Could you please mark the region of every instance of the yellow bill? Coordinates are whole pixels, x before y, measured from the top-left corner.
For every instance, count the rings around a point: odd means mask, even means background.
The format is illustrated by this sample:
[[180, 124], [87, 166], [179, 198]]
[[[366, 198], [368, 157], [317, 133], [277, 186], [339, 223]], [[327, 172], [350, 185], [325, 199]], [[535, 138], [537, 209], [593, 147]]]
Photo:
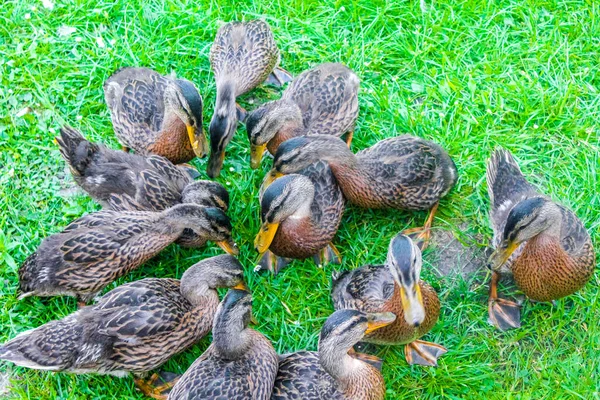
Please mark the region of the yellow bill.
[[509, 242], [508, 246], [505, 248], [500, 247], [495, 250], [492, 254], [489, 259], [489, 264], [492, 270], [495, 270], [502, 266], [510, 257], [513, 253], [518, 247], [518, 243]]
[[260, 145], [253, 145], [252, 143], [251, 148], [251, 159], [250, 164], [252, 169], [257, 169], [260, 165], [264, 152], [266, 148], [266, 144]]
[[193, 150], [197, 157], [202, 158], [208, 154], [208, 143], [202, 131], [199, 135], [196, 135], [196, 128], [190, 125], [186, 125], [187, 133]]
[[257, 235], [254, 242], [256, 250], [261, 254], [265, 253], [269, 248], [276, 234], [277, 230], [279, 226], [279, 223], [263, 223], [258, 234]]
[[221, 241], [215, 243], [226, 252], [231, 255], [237, 255], [239, 254], [239, 250], [235, 243], [231, 241], [225, 240]]
[[245, 282], [240, 282], [240, 283], [232, 287], [232, 289], [243, 290], [247, 292], [251, 292], [250, 291]]
[[365, 331], [365, 335], [369, 334], [376, 330], [389, 325], [394, 322], [396, 318], [395, 314], [388, 312], [383, 313], [376, 313], [368, 314], [367, 330]]

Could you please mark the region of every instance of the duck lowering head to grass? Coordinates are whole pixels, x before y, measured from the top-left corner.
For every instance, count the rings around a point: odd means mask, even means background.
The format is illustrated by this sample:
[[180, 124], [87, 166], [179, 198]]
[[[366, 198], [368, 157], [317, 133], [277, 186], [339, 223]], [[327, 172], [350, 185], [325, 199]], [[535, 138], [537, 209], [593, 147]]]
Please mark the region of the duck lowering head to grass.
[[497, 149], [488, 162], [487, 171], [487, 185], [491, 204], [490, 219], [494, 233], [492, 244], [495, 249], [488, 264], [492, 271], [489, 302], [489, 319], [492, 324], [502, 330], [520, 327], [520, 307], [514, 302], [497, 297], [497, 285], [501, 273], [511, 273], [517, 286], [529, 298], [536, 301], [552, 301], [569, 295], [581, 289], [591, 278], [596, 264], [594, 249], [589, 235], [582, 223], [572, 211], [548, 198], [526, 180], [511, 153], [503, 149]]
[[38, 328], [24, 332], [0, 347], [0, 359], [28, 368], [59, 372], [107, 374], [122, 377], [132, 373], [136, 378], [136, 384], [147, 395], [156, 398], [167, 398], [161, 393], [173, 386], [171, 382], [153, 388], [158, 378], [156, 374], [148, 381], [143, 379], [150, 371], [159, 367], [174, 355], [188, 348], [210, 332], [219, 302], [216, 288], [225, 287], [245, 289], [242, 265], [231, 255], [222, 255], [203, 260], [187, 269], [180, 280], [167, 278], [148, 278], [122, 285], [102, 296], [95, 305], [85, 307], [62, 319], [47, 323]]

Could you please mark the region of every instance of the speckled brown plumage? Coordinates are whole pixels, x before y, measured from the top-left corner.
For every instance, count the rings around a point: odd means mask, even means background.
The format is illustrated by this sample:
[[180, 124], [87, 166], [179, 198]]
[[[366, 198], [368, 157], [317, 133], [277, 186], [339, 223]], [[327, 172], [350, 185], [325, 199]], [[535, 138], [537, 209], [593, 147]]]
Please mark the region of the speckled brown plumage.
[[363, 341], [377, 344], [394, 345], [407, 344], [428, 333], [438, 320], [440, 312], [440, 303], [437, 293], [428, 283], [420, 280], [419, 285], [421, 289], [425, 313], [425, 320], [417, 327], [411, 326], [406, 322], [400, 296], [400, 290], [390, 274], [387, 265], [367, 265], [344, 273], [333, 282], [332, 297], [335, 309], [354, 309], [366, 312], [393, 312], [397, 317], [394, 323], [381, 328], [366, 336]]
[[140, 155], [158, 154], [167, 158], [174, 163], [181, 163], [189, 161], [196, 156], [192, 148], [186, 129], [186, 123], [172, 110], [165, 103], [164, 95], [167, 85], [183, 82], [192, 89], [188, 112], [194, 119], [201, 134], [202, 126], [202, 101], [198, 92], [189, 81], [177, 80], [167, 76], [163, 76], [148, 68], [124, 68], [117, 71], [107, 79], [104, 85], [105, 99], [111, 114], [114, 131], [121, 144], [136, 151]]
[[43, 240], [36, 252], [27, 258], [19, 270], [21, 296], [35, 295], [42, 296], [68, 295], [77, 297], [83, 301], [88, 301], [107, 285], [116, 279], [141, 265], [182, 236], [184, 230], [189, 229], [205, 241], [231, 241], [231, 225], [226, 215], [219, 209], [187, 204], [176, 206], [162, 212], [126, 212], [102, 211], [86, 215], [69, 224], [62, 232], [52, 235]]
[[[321, 134], [337, 136], [353, 131], [358, 114], [358, 90], [360, 81], [354, 72], [342, 64], [336, 63], [324, 63], [304, 72], [296, 77], [289, 85], [283, 93], [281, 99], [266, 104], [249, 114], [246, 124], [251, 143], [258, 144], [265, 143], [266, 135], [270, 136], [274, 134], [266, 143], [270, 153], [274, 155], [280, 143], [295, 136], [310, 134]], [[283, 110], [297, 107], [297, 113], [296, 118], [291, 118], [291, 113]], [[281, 126], [277, 132], [273, 132], [273, 126]], [[282, 122], [274, 121], [280, 118]]]
[[424, 210], [429, 209], [451, 190], [456, 182], [457, 174], [456, 168], [451, 158], [439, 145], [416, 137], [407, 135], [386, 139], [354, 155], [340, 139], [324, 135], [309, 135], [288, 140], [280, 146], [275, 156], [274, 167], [280, 172], [285, 174], [292, 173], [317, 160], [323, 160], [328, 162], [345, 196], [351, 203], [370, 208], [392, 208], [414, 210]]
[[150, 278], [122, 285], [100, 298], [97, 304], [86, 307], [60, 320], [50, 322], [34, 330], [25, 332], [0, 347], [0, 359], [4, 359], [29, 368], [77, 373], [98, 373], [125, 376], [129, 371], [139, 375], [158, 367], [175, 354], [184, 350], [198, 341], [210, 331], [219, 301], [215, 287], [238, 284], [242, 282], [243, 270], [235, 258], [225, 255], [205, 260], [189, 268], [180, 281], [175, 279], [160, 279]]
[[[493, 153], [488, 165], [487, 176], [488, 190], [491, 202], [490, 218], [494, 232], [493, 245], [497, 248], [508, 238], [516, 238], [521, 231], [536, 224], [546, 223], [547, 227], [533, 237], [521, 243], [504, 264], [496, 268], [503, 273], [512, 273], [516, 284], [529, 298], [539, 301], [550, 301], [569, 295], [582, 288], [592, 275], [595, 267], [595, 255], [592, 243], [588, 233], [582, 223], [572, 211], [554, 202], [542, 194], [526, 180], [513, 157], [508, 151], [501, 149]], [[552, 210], [554, 214], [541, 218], [541, 223], [533, 219], [536, 208]]]
[[315, 187], [315, 195], [310, 210], [310, 216], [303, 218], [288, 218], [282, 222], [269, 248], [275, 255], [286, 258], [301, 259], [312, 257], [331, 242], [337, 232], [344, 211], [344, 199], [341, 191], [334, 177], [326, 163], [318, 162], [306, 168], [298, 173], [309, 178]]
[[235, 315], [236, 308], [245, 307], [243, 304], [230, 304], [244, 302], [244, 296], [250, 298], [249, 294], [236, 290], [230, 290], [222, 302], [216, 315], [213, 330], [213, 342], [209, 347], [190, 367], [177, 383], [169, 395], [169, 400], [199, 399], [258, 400], [266, 400], [270, 398], [274, 380], [277, 373], [277, 355], [272, 345], [266, 337], [257, 331], [247, 328], [247, 324], [250, 318], [251, 306], [246, 306], [247, 310], [238, 310], [242, 313]]
[[143, 156], [110, 149], [103, 145], [90, 142], [74, 129], [65, 126], [57, 139], [60, 151], [71, 171], [75, 182], [93, 198], [106, 208], [119, 211], [160, 211], [180, 203], [191, 202], [204, 206], [221, 208], [227, 210], [229, 199], [228, 193], [221, 184], [211, 181], [194, 181], [192, 177], [193, 172], [190, 168], [173, 165], [168, 159], [157, 155]]

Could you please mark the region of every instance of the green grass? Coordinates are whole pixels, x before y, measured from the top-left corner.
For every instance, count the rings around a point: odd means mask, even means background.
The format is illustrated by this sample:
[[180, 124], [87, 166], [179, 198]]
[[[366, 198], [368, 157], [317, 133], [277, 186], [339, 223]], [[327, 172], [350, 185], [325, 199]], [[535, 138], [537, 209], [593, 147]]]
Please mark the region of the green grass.
[[[484, 174], [486, 158], [498, 144], [512, 150], [530, 180], [575, 211], [600, 247], [599, 116], [600, 5], [593, 1], [458, 1], [436, 0], [423, 15], [417, 1], [376, 0], [344, 2], [287, 0], [246, 2], [173, 0], [83, 0], [59, 1], [51, 11], [35, 0], [4, 0], [0, 17], [0, 273], [0, 341], [76, 310], [76, 302], [70, 298], [16, 300], [17, 267], [43, 238], [64, 228], [73, 218], [100, 208], [84, 195], [62, 197], [58, 190], [73, 185], [52, 139], [61, 125], [68, 123], [82, 130], [89, 138], [117, 146], [103, 98], [102, 83], [117, 67], [147, 66], [194, 80], [206, 103], [204, 127], [208, 126], [216, 93], [207, 55], [216, 31], [223, 21], [263, 17], [271, 24], [282, 53], [282, 66], [296, 74], [323, 61], [343, 61], [361, 77], [360, 112], [353, 149], [365, 148], [383, 138], [406, 132], [441, 143], [456, 161], [460, 175], [456, 189], [442, 202], [435, 228], [451, 231], [469, 246], [481, 248], [491, 239]], [[525, 303], [522, 329], [500, 334], [486, 323], [487, 288], [481, 276], [438, 278], [433, 261], [443, 245], [434, 246], [424, 254], [423, 278], [435, 286], [443, 303], [441, 319], [425, 339], [441, 343], [449, 349], [437, 369], [406, 365], [401, 348], [382, 349], [388, 398], [565, 398], [600, 398], [600, 297], [598, 273], [582, 291], [552, 305]], [[280, 353], [316, 347], [319, 329], [332, 310], [329, 294], [330, 265], [321, 270], [308, 261], [296, 263], [276, 277], [252, 273], [255, 257], [251, 242], [259, 226], [257, 192], [268, 162], [258, 171], [250, 171], [248, 143], [242, 126], [228, 149], [222, 178], [232, 194], [231, 215], [253, 297], [258, 329], [269, 337]], [[399, 230], [422, 223], [426, 213], [362, 210], [349, 206], [336, 239], [347, 269], [384, 260], [388, 241]], [[0, 371], [11, 376], [10, 398], [105, 399], [142, 398], [130, 379], [45, 373], [22, 369], [2, 363]], [[192, 263], [220, 252], [214, 245], [196, 252], [172, 247], [138, 270], [109, 287], [148, 276], [177, 277]], [[209, 344], [208, 337], [192, 350], [173, 358], [163, 369], [182, 373]], [[259, 87], [240, 101], [249, 109], [280, 92], [272, 87]], [[59, 36], [62, 25], [77, 28], [71, 35]], [[204, 174], [204, 161], [194, 161]], [[34, 112], [18, 115], [27, 106]]]

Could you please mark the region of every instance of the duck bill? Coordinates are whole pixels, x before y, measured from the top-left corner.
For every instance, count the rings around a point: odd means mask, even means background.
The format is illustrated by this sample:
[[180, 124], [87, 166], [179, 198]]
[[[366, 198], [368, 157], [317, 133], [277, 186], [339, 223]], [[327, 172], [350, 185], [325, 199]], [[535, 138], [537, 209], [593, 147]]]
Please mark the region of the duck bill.
[[405, 288], [401, 286], [400, 290], [401, 302], [403, 309], [406, 322], [411, 326], [419, 326], [423, 321], [425, 316], [425, 312], [421, 289], [419, 284], [414, 284], [409, 287]]
[[232, 289], [242, 290], [250, 293], [250, 291], [248, 287], [245, 282], [243, 282], [243, 281], [232, 287]]
[[239, 254], [239, 250], [236, 244], [231, 240], [225, 240], [221, 241], [215, 243], [226, 252], [231, 255], [237, 256]]
[[222, 168], [225, 156], [225, 150], [218, 152], [218, 154], [211, 152], [208, 162], [207, 173], [211, 178], [215, 178], [219, 176]]
[[510, 241], [506, 247], [501, 246], [494, 251], [490, 257], [488, 265], [490, 269], [495, 270], [499, 269], [503, 265], [504, 265], [517, 248], [519, 244]]
[[267, 174], [264, 179], [261, 186], [261, 192], [263, 192], [278, 178], [284, 175], [274, 169], [271, 169]]
[[396, 315], [390, 312], [386, 312], [384, 313], [376, 313], [368, 314], [367, 328], [365, 332], [365, 335], [369, 334], [376, 330], [389, 325], [396, 320]]
[[206, 138], [201, 128], [199, 133], [196, 132], [196, 128], [188, 124], [186, 127], [189, 140], [190, 140], [191, 145], [194, 152], [197, 157], [201, 158], [205, 157], [208, 153], [208, 143]]
[[254, 242], [256, 250], [261, 254], [265, 253], [269, 248], [275, 236], [279, 226], [279, 223], [263, 223], [260, 229], [260, 231], [257, 235]]
[[264, 152], [266, 148], [266, 144], [260, 145], [253, 145], [252, 143], [251, 148], [251, 152], [250, 157], [251, 155], [250, 165], [252, 169], [257, 169], [260, 165]]

